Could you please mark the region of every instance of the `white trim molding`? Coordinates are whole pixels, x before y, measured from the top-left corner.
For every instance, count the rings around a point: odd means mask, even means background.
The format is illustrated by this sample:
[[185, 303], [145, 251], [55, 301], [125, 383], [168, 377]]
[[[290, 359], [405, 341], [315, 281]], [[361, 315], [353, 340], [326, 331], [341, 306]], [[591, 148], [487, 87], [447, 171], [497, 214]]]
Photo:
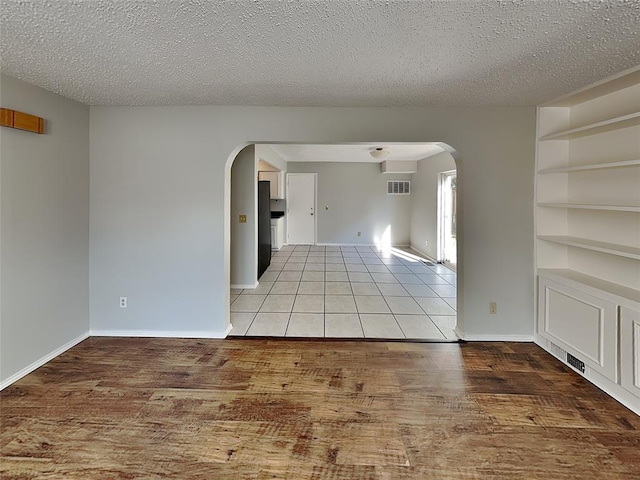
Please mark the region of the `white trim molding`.
[[230, 288], [233, 289], [254, 289], [258, 287], [259, 283], [259, 282], [256, 281], [255, 284], [251, 285], [230, 285]]
[[587, 366], [584, 373], [579, 371], [567, 362], [566, 358], [562, 358], [557, 350], [559, 347], [552, 342], [537, 334], [534, 340], [537, 345], [570, 369], [578, 375], [584, 378], [588, 381], [636, 414], [640, 416], [640, 399], [636, 396], [620, 385], [612, 381], [595, 370]]
[[409, 245], [408, 247], [421, 255], [427, 260], [437, 264], [438, 263], [437, 260], [432, 257], [419, 249], [412, 245]]
[[459, 338], [465, 341], [476, 342], [534, 342], [534, 335], [506, 335], [494, 334], [480, 335], [466, 334], [457, 327], [453, 330]]
[[38, 368], [44, 365], [63, 353], [86, 339], [91, 335], [87, 332], [75, 338], [29, 365], [13, 375], [12, 375], [0, 383], [0, 390], [2, 390]]
[[91, 330], [90, 336], [95, 337], [138, 337], [161, 338], [196, 338], [221, 339], [225, 338], [231, 330], [232, 326], [229, 324], [224, 332], [208, 331], [167, 331], [145, 330]]

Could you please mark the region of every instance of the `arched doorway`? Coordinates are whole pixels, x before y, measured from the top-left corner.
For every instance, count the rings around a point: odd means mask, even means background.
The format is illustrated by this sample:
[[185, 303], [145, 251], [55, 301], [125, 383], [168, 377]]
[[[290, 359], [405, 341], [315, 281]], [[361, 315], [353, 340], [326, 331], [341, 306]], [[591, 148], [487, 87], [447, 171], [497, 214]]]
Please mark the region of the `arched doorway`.
[[[441, 300], [449, 300], [457, 298], [459, 299], [463, 292], [457, 292], [457, 286], [462, 283], [458, 280], [463, 273], [462, 243], [463, 241], [463, 230], [462, 225], [457, 225], [457, 247], [459, 266], [457, 276], [455, 271], [445, 271], [441, 269], [445, 267], [434, 264], [431, 260], [435, 260], [435, 256], [424, 255], [424, 248], [417, 248], [412, 252], [406, 249], [397, 249], [394, 258], [406, 262], [406, 264], [396, 266], [386, 265], [392, 270], [396, 270], [397, 274], [390, 271], [386, 272], [394, 275], [398, 275], [403, 280], [409, 281], [409, 278], [402, 277], [405, 267], [413, 269], [406, 273], [406, 277], [412, 276], [413, 281], [413, 273], [425, 276], [432, 274], [434, 277], [431, 281], [436, 280], [440, 283], [444, 278], [435, 278], [441, 275], [446, 276], [448, 281], [446, 285], [441, 286], [437, 283], [431, 285], [427, 284], [420, 290], [417, 285], [410, 285], [402, 291], [402, 295], [406, 295], [408, 298], [402, 301], [403, 309], [412, 299], [422, 300], [431, 308], [433, 308], [431, 304]], [[317, 255], [323, 254], [325, 257], [325, 262], [329, 261], [328, 258], [334, 254], [336, 248], [340, 245], [330, 245], [331, 242], [321, 236], [318, 240], [318, 244], [313, 246], [307, 246], [304, 250], [300, 247], [291, 247], [284, 251], [276, 254], [276, 261], [280, 262], [279, 258], [288, 252], [288, 263], [297, 260], [289, 257], [300, 256], [305, 256], [310, 260]], [[356, 270], [364, 268], [375, 271], [377, 267], [373, 265], [368, 265], [362, 260], [367, 260], [367, 255], [387, 255], [388, 252], [384, 253], [381, 251], [376, 253], [374, 249], [369, 252], [363, 251], [365, 247], [371, 247], [370, 243], [361, 248], [357, 247], [357, 241], [352, 245], [343, 244], [341, 247], [344, 258], [350, 258], [349, 254], [361, 254], [360, 260], [365, 267], [357, 267], [354, 265], [350, 266]], [[227, 265], [227, 322], [230, 322], [231, 316], [231, 310], [234, 310], [234, 316], [237, 317], [241, 313], [246, 313], [245, 317], [252, 317], [252, 313], [257, 314], [259, 311], [251, 311], [243, 312], [241, 308], [235, 310], [229, 306], [234, 297], [243, 293], [238, 291], [231, 292], [230, 287], [231, 286], [230, 277], [231, 271], [229, 265]], [[345, 283], [353, 278], [361, 278], [371, 273], [372, 275], [379, 272], [369, 271], [360, 272], [354, 271], [352, 275], [350, 271], [345, 268], [347, 276], [343, 276], [339, 277], [332, 274], [327, 277], [331, 280], [327, 281], [325, 276], [325, 282], [331, 283], [335, 278], [336, 282], [345, 281]], [[378, 315], [376, 307], [369, 307], [365, 306], [363, 310], [358, 309], [358, 294], [363, 292], [362, 285], [357, 285], [358, 290], [351, 292], [354, 296], [357, 311], [349, 313], [355, 314]], [[452, 161], [458, 173], [458, 177], [461, 177], [460, 163], [456, 156], [456, 152], [449, 145], [443, 144], [438, 144], [441, 148]], [[282, 315], [274, 315], [280, 313], [285, 313], [294, 314], [300, 312], [295, 312], [298, 308], [293, 304], [282, 307], [275, 307], [275, 311], [260, 311], [265, 317], [268, 312], [273, 317], [285, 317]], [[230, 205], [230, 193], [231, 183], [227, 177], [225, 184], [228, 188], [225, 196], [225, 200], [226, 228], [231, 231], [231, 217], [229, 209]], [[226, 168], [227, 174], [229, 178], [233, 163], [238, 152], [243, 149], [246, 145], [238, 147], [233, 154], [229, 157]], [[386, 313], [393, 314], [400, 311], [398, 306], [389, 304], [385, 305], [381, 304], [379, 308], [387, 308]], [[387, 285], [381, 285], [380, 292], [393, 292], [392, 298], [396, 294], [400, 295], [399, 290], [391, 288]], [[461, 220], [457, 223], [462, 224], [462, 217], [461, 213], [462, 199], [459, 198], [456, 205], [457, 209], [456, 216]], [[289, 296], [288, 301], [294, 302], [295, 291], [284, 291], [283, 289], [282, 293], [277, 293], [277, 295], [287, 296]], [[326, 208], [327, 212], [334, 207], [320, 200], [319, 207], [319, 214]], [[225, 248], [227, 252], [226, 258], [228, 264], [229, 253], [231, 251], [230, 236], [225, 236], [226, 242]], [[383, 264], [380, 268], [384, 268], [386, 259], [381, 257], [376, 259], [372, 258], [366, 263], [379, 262]], [[461, 302], [457, 301], [453, 306], [457, 321], [459, 322], [462, 312], [455, 312], [455, 310]], [[365, 144], [361, 143], [355, 144], [350, 144], [342, 143], [333, 145], [345, 145], [349, 146], [358, 145], [366, 147], [376, 144]], [[441, 302], [443, 313], [450, 314], [452, 310], [445, 310], [452, 305], [446, 305]], [[290, 283], [298, 283], [298, 285], [304, 283], [301, 278], [292, 278]], [[455, 292], [452, 298], [450, 293], [434, 295], [434, 291], [444, 291]], [[312, 307], [307, 313], [324, 314], [330, 315], [334, 313], [320, 312], [315, 312]], [[260, 301], [255, 301], [253, 306], [247, 310], [260, 310], [260, 308], [255, 306]], [[284, 145], [272, 142], [265, 142], [264, 144], [273, 146]], [[316, 144], [284, 144], [288, 146], [313, 145]], [[433, 301], [426, 302], [426, 295], [432, 296]], [[295, 171], [290, 171], [290, 173], [301, 173], [300, 168], [296, 168]], [[406, 291], [410, 291], [418, 292], [415, 297]], [[386, 143], [388, 146], [402, 145], [404, 144]], [[437, 227], [434, 221], [432, 229], [436, 233]], [[258, 295], [269, 295], [269, 293], [260, 291]], [[407, 315], [418, 313], [415, 311], [409, 311]], [[329, 265], [331, 272], [336, 266]], [[420, 242], [412, 240], [409, 245]], [[427, 272], [422, 268], [430, 268], [431, 270]], [[367, 337], [366, 332], [359, 337]], [[437, 185], [437, 177], [434, 181], [434, 185]], [[271, 336], [271, 333], [265, 333], [265, 336]], [[360, 273], [364, 274], [360, 277], [356, 275]], [[345, 261], [345, 267], [350, 267]], [[294, 268], [297, 265], [287, 265]], [[387, 259], [390, 263], [394, 259]], [[284, 312], [276, 311], [280, 308]], [[256, 166], [259, 159], [256, 157]], [[311, 275], [306, 280], [310, 281]], [[307, 265], [307, 267], [313, 267], [313, 265]], [[377, 278], [385, 278], [378, 275]], [[270, 276], [269, 281], [274, 280]], [[316, 292], [309, 294], [312, 295], [318, 293]], [[409, 262], [420, 262], [415, 264]], [[333, 287], [339, 286], [337, 285], [330, 285]], [[443, 295], [449, 296], [445, 299]], [[310, 296], [303, 299], [308, 300]], [[434, 210], [437, 208], [434, 203]], [[437, 316], [437, 309], [434, 315]], [[459, 185], [461, 180], [457, 180]], [[284, 275], [288, 279], [289, 275]], [[429, 294], [427, 289], [431, 289]], [[237, 219], [233, 218], [234, 223]], [[326, 290], [323, 294], [327, 295]], [[310, 285], [304, 285], [306, 288]], [[250, 300], [256, 300], [255, 297]], [[275, 335], [279, 337], [284, 335]], [[371, 282], [375, 284], [375, 280]], [[290, 319], [294, 316], [290, 315]], [[415, 338], [411, 336], [407, 338]], [[280, 321], [285, 321], [281, 318]], [[394, 313], [394, 306], [396, 309]]]

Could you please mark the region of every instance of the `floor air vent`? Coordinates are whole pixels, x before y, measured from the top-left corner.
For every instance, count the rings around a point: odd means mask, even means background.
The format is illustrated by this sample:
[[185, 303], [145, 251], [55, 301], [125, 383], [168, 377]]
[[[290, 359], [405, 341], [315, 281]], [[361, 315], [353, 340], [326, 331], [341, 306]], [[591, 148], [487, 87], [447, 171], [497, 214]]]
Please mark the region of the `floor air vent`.
[[567, 363], [569, 364], [578, 370], [583, 373], [585, 373], [585, 363], [572, 355], [568, 353], [567, 352], [566, 359]]
[[436, 265], [432, 262], [424, 261], [426, 262], [422, 262], [427, 266], [434, 266]]

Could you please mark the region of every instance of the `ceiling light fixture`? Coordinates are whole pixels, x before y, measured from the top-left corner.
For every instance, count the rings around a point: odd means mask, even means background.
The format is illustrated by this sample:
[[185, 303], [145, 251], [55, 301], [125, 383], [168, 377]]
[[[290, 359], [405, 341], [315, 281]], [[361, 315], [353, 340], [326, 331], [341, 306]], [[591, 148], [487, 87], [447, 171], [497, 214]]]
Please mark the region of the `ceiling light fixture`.
[[373, 157], [377, 159], [383, 158], [389, 155], [389, 151], [386, 148], [382, 147], [376, 147], [372, 149], [371, 149], [369, 153]]

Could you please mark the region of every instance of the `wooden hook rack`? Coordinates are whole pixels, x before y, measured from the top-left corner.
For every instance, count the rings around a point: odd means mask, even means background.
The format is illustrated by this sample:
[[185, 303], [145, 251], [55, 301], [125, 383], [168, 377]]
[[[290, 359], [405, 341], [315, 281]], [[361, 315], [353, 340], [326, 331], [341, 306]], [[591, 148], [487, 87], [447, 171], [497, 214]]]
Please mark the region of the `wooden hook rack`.
[[4, 126], [27, 131], [39, 134], [44, 134], [44, 119], [40, 117], [22, 112], [4, 108], [0, 108], [0, 126]]

